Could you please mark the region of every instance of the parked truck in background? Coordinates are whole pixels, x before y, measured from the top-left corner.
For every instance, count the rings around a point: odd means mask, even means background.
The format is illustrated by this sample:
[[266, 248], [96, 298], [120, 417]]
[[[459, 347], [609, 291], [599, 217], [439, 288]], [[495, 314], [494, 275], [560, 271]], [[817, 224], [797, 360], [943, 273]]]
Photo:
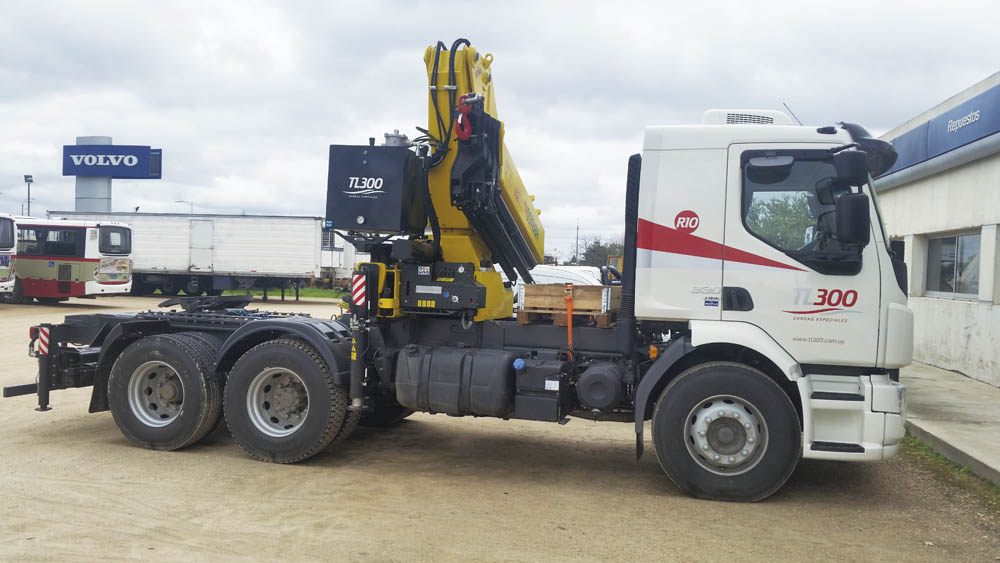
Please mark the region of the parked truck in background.
[[225, 289], [233, 289], [298, 287], [319, 278], [321, 271], [321, 243], [323, 219], [314, 217], [247, 215], [153, 213], [50, 211], [48, 217], [84, 220], [115, 220], [129, 223], [133, 230], [133, 295], [148, 295], [158, 290], [165, 295], [220, 295]]
[[363, 254], [359, 255], [353, 245], [338, 237], [332, 229], [324, 229], [322, 246], [321, 283], [327, 288], [344, 290], [349, 287], [354, 265], [359, 261], [367, 261], [369, 257]]
[[569, 417], [633, 424], [638, 457], [645, 449], [644, 423], [651, 420], [652, 442], [662, 469], [682, 491], [701, 498], [755, 501], [782, 487], [802, 457], [846, 461], [882, 460], [895, 454], [903, 434], [906, 388], [897, 379], [912, 355], [912, 312], [906, 307], [905, 266], [890, 251], [870, 179], [894, 164], [895, 150], [856, 125], [796, 126], [780, 111], [709, 111], [700, 125], [647, 127], [641, 153], [629, 157], [623, 213], [625, 235], [618, 315], [609, 327], [573, 319], [572, 287], [565, 289], [565, 327], [542, 319], [524, 325], [510, 320], [513, 282], [532, 283], [531, 268], [543, 260], [544, 229], [504, 142], [493, 90], [492, 59], [461, 38], [449, 47], [440, 41], [423, 54], [429, 81], [429, 124], [418, 138], [389, 134], [384, 145], [331, 145], [326, 219], [371, 259], [356, 266], [351, 285], [351, 312], [335, 320], [245, 311], [233, 297], [178, 299], [185, 311], [77, 315], [31, 328], [31, 350], [39, 359], [38, 383], [6, 388], [5, 395], [37, 393], [39, 406], [47, 409], [50, 390], [93, 385], [91, 412], [110, 410], [123, 435], [140, 447], [171, 450], [198, 442], [224, 417], [234, 440], [252, 457], [269, 462], [294, 463], [343, 442], [357, 424], [389, 426], [415, 411], [566, 423]]

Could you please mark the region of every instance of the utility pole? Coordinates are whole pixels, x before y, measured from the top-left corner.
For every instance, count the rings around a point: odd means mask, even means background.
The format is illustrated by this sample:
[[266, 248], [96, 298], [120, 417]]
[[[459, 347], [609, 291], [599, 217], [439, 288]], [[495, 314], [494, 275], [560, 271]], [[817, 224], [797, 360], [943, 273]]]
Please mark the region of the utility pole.
[[31, 214], [31, 194], [30, 189], [33, 182], [33, 175], [24, 175], [24, 180], [27, 185], [27, 215], [30, 216]]
[[579, 219], [577, 219], [576, 232], [575, 255], [575, 262], [578, 266], [580, 262], [579, 249]]
[[176, 200], [175, 203], [184, 203], [189, 204], [190, 208], [190, 210], [189, 214], [193, 216], [193, 211], [194, 205], [193, 201], [183, 200]]

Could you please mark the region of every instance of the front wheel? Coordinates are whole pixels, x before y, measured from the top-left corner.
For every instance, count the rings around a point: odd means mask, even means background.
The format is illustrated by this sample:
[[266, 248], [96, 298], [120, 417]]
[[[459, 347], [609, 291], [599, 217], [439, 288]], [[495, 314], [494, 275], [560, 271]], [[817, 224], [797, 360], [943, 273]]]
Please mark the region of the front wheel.
[[795, 408], [788, 396], [772, 379], [759, 370], [738, 363], [714, 362], [689, 368], [670, 383], [660, 396], [653, 414], [652, 428], [656, 455], [664, 471], [675, 484], [690, 495], [705, 499], [735, 501], [756, 501], [766, 498], [778, 490], [791, 475], [801, 454], [801, 432]]

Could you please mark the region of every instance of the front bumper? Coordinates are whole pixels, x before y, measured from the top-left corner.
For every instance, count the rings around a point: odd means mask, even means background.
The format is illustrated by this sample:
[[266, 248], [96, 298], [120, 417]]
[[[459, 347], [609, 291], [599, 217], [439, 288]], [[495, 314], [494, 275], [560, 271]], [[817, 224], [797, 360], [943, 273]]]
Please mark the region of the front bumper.
[[803, 411], [803, 458], [849, 461], [870, 461], [887, 459], [897, 453], [899, 444], [905, 433], [906, 386], [890, 380], [887, 375], [844, 376], [840, 375], [808, 375], [797, 380]]

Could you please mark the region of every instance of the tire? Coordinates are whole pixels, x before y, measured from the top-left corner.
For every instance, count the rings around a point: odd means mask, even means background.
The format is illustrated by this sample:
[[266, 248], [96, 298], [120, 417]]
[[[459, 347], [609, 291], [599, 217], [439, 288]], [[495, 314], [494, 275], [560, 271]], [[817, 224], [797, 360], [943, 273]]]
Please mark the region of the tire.
[[133, 275], [132, 284], [130, 291], [130, 295], [137, 296], [142, 296], [146, 295], [149, 291], [149, 287], [144, 282], [140, 281], [137, 277]]
[[224, 411], [227, 424], [234, 439], [252, 458], [277, 463], [294, 463], [311, 457], [331, 444], [349, 420], [347, 408], [348, 396], [346, 388], [334, 382], [333, 373], [315, 349], [303, 341], [295, 339], [276, 339], [259, 344], [244, 354], [230, 371], [224, 394]]
[[[178, 333], [145, 337], [129, 345], [116, 360], [111, 370], [108, 385], [109, 408], [121, 433], [135, 445], [158, 450], [176, 450], [198, 442], [213, 429], [220, 417], [222, 402], [222, 381], [214, 372], [215, 350], [202, 339], [191, 333]], [[155, 388], [147, 383], [151, 381], [166, 381]], [[180, 391], [181, 401], [173, 400]]]
[[180, 288], [176, 280], [172, 277], [169, 277], [159, 285], [159, 289], [163, 295], [171, 296], [175, 296], [180, 292]]
[[358, 426], [361, 418], [361, 411], [348, 411], [341, 429], [339, 431], [330, 445], [333, 446], [341, 443], [349, 437]]
[[204, 290], [201, 286], [200, 280], [195, 280], [193, 281], [189, 280], [182, 289], [185, 295], [190, 296], [200, 296], [204, 294]]
[[366, 427], [383, 428], [392, 426], [416, 412], [399, 404], [394, 398], [386, 397], [377, 397], [372, 400], [374, 408], [370, 411], [363, 414], [360, 418], [359, 425]]
[[0, 303], [9, 304], [20, 304], [24, 303], [23, 288], [19, 279], [15, 279], [14, 291], [10, 293], [0, 293]]
[[738, 363], [716, 362], [694, 366], [683, 372], [669, 384], [659, 397], [653, 414], [652, 429], [656, 455], [663, 470], [673, 482], [687, 494], [703, 499], [752, 502], [764, 499], [778, 490], [791, 475], [801, 455], [801, 432], [795, 408], [788, 396], [772, 379], [759, 370]]
[[222, 289], [214, 289], [214, 288], [206, 291], [207, 295], [212, 296], [220, 296], [222, 295], [224, 290]]

